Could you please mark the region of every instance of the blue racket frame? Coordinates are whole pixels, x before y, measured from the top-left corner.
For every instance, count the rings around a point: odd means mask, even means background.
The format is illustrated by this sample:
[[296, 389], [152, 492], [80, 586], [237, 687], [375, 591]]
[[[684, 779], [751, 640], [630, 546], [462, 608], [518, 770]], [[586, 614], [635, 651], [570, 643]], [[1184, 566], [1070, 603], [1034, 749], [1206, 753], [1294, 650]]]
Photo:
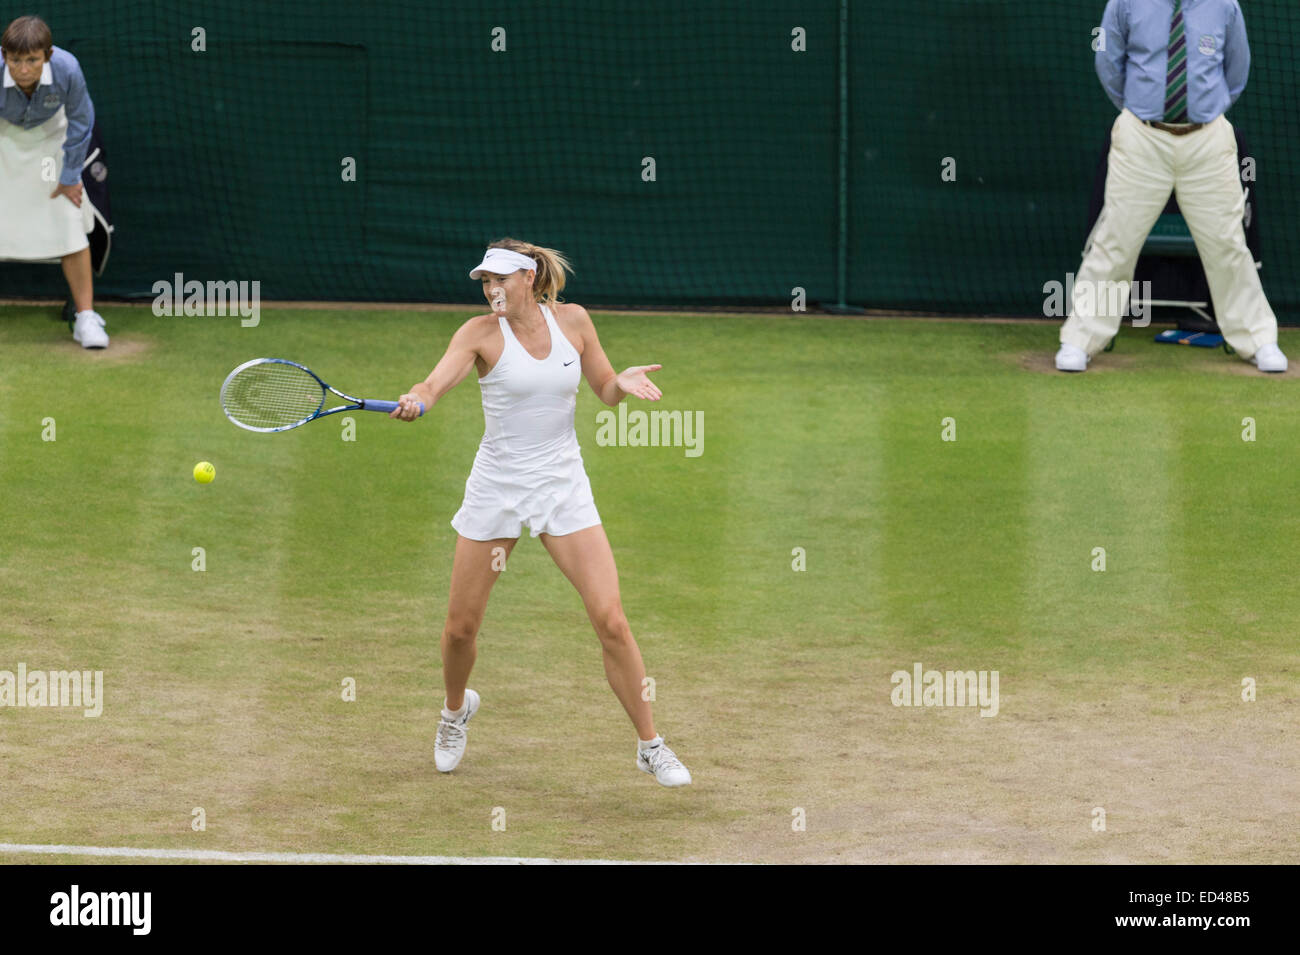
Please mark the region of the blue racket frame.
[[[258, 358], [244, 362], [230, 372], [223, 383], [221, 391], [221, 400], [223, 412], [232, 423], [245, 430], [263, 433], [281, 432], [299, 427], [313, 420], [343, 411], [360, 410], [389, 414], [398, 407], [398, 402], [378, 399], [362, 399], [347, 394], [329, 385], [310, 369], [299, 363], [290, 360], [277, 358]], [[300, 369], [312, 377], [322, 388], [321, 399], [317, 411], [299, 421], [286, 425], [266, 428], [251, 426], [236, 420], [226, 408], [225, 397], [226, 389], [230, 381], [243, 370], [259, 364], [286, 364]], [[340, 406], [322, 411], [327, 394], [331, 392], [352, 404]], [[420, 402], [420, 417], [425, 413], [425, 406]]]

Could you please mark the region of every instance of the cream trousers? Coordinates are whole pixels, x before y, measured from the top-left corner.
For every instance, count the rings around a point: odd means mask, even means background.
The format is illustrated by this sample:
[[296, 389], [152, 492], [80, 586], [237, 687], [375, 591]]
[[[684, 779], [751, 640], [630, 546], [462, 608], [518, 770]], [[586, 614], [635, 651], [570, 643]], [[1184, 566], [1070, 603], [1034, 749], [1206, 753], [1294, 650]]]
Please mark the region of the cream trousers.
[[1277, 320], [1263, 292], [1253, 258], [1247, 247], [1242, 223], [1245, 199], [1241, 185], [1234, 129], [1223, 115], [1200, 129], [1181, 136], [1147, 126], [1126, 108], [1114, 122], [1103, 210], [1089, 238], [1075, 284], [1068, 317], [1061, 330], [1059, 340], [1095, 356], [1118, 333], [1129, 296], [1097, 293], [1114, 283], [1131, 283], [1142, 246], [1174, 190], [1204, 267], [1218, 323], [1226, 340], [1243, 358], [1248, 359], [1262, 346], [1277, 341]]

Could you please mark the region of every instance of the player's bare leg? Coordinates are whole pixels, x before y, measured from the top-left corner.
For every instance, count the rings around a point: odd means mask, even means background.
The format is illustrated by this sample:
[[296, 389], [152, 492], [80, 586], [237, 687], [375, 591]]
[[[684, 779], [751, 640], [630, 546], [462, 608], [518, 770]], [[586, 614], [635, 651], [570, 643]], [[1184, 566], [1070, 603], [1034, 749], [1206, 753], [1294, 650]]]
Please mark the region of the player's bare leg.
[[478, 709], [480, 701], [478, 694], [466, 686], [476, 657], [476, 640], [492, 586], [501, 572], [516, 540], [507, 538], [481, 542], [458, 536], [453, 566], [448, 611], [441, 642], [446, 697], [435, 740], [435, 764], [440, 772], [449, 773], [459, 764], [466, 748], [466, 726]]
[[454, 711], [463, 707], [465, 689], [476, 658], [476, 637], [481, 626], [490, 592], [517, 540], [508, 538], [485, 541], [475, 541], [458, 535], [451, 578], [447, 615], [441, 639], [441, 650], [447, 707]]
[[645, 671], [643, 661], [622, 607], [616, 565], [603, 526], [597, 525], [571, 534], [560, 536], [541, 534], [541, 540], [557, 565], [578, 591], [601, 644], [605, 670], [609, 684], [629, 715], [642, 740], [656, 737], [650, 703], [642, 698]]
[[643, 661], [622, 607], [615, 561], [602, 524], [561, 536], [541, 534], [542, 542], [559, 568], [577, 589], [600, 641], [607, 680], [635, 726], [639, 737], [638, 766], [668, 786], [686, 785], [691, 781], [690, 774], [655, 732], [650, 703], [642, 696], [645, 671]]

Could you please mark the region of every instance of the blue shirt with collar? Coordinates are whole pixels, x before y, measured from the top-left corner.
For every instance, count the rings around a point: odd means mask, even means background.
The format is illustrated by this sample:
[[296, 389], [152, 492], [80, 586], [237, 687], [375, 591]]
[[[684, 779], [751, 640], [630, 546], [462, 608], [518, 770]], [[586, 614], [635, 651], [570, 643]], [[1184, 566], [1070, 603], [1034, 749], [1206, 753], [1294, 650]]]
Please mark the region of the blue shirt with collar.
[[[1102, 20], [1106, 45], [1096, 53], [1095, 69], [1110, 100], [1121, 110], [1126, 107], [1142, 120], [1163, 120], [1167, 77], [1168, 47], [1175, 0], [1109, 0]], [[1242, 13], [1237, 0], [1182, 0], [1187, 56], [1188, 119], [1193, 122], [1208, 123], [1226, 111], [1244, 91], [1250, 66], [1250, 51]]]
[[50, 60], [44, 64], [38, 85], [29, 99], [10, 76], [7, 64], [3, 65], [3, 77], [0, 83], [0, 117], [29, 130], [50, 119], [62, 107], [66, 109], [67, 127], [63, 149], [64, 163], [60, 178], [61, 185], [75, 185], [81, 181], [81, 171], [94, 123], [94, 110], [79, 63], [73, 54], [53, 45]]

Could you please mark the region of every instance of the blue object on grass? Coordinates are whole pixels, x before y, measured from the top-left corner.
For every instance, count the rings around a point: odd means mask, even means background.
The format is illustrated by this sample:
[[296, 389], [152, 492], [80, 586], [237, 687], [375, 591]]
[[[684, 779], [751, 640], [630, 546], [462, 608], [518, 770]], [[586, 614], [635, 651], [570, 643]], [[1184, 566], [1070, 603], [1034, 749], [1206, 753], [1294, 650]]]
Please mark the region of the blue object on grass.
[[1220, 347], [1224, 341], [1223, 336], [1218, 334], [1187, 331], [1179, 329], [1171, 329], [1159, 333], [1155, 338], [1156, 343], [1170, 343], [1212, 348]]

